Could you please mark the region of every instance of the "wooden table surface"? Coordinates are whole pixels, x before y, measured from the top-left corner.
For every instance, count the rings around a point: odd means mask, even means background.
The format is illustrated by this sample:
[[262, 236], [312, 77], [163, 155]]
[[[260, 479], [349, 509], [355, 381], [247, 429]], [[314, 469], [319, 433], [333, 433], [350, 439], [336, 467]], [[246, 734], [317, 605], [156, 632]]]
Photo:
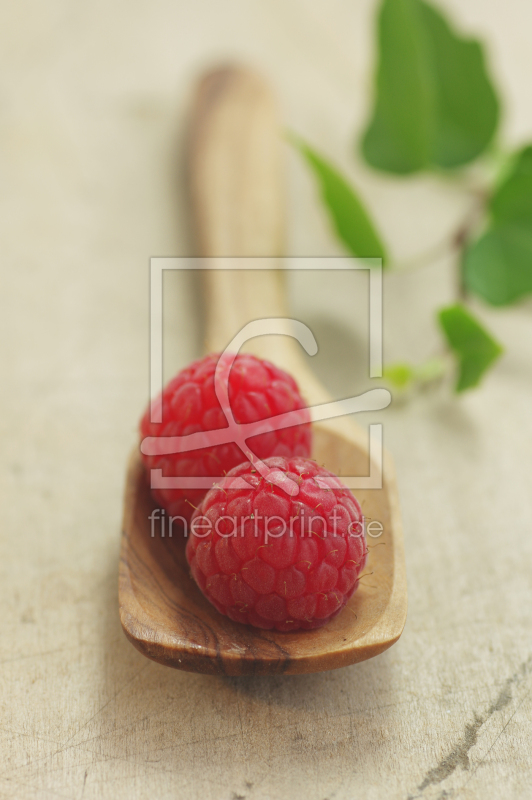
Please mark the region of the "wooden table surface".
[[[365, 120], [372, 51], [374, 0], [235, 0], [79, 2], [26, 0], [3, 7], [0, 29], [0, 240], [2, 244], [1, 342], [0, 727], [0, 798], [177, 798], [219, 800], [394, 798], [522, 798], [531, 797], [532, 671], [532, 492], [532, 305], [482, 314], [508, 350], [481, 390], [455, 400], [446, 386], [381, 413], [386, 443], [395, 457], [403, 509], [410, 599], [408, 624], [398, 644], [376, 659], [334, 672], [305, 676], [237, 679], [180, 673], [147, 661], [124, 639], [117, 613], [117, 561], [125, 464], [148, 393], [148, 257], [190, 253], [179, 154], [193, 80], [200, 70], [230, 56], [252, 63], [264, 73], [279, 94], [286, 123], [346, 167], [359, 184], [399, 260], [407, 260], [447, 235], [468, 210], [468, 195], [430, 176], [399, 183], [373, 174], [350, 158], [353, 133]], [[360, 274], [342, 276], [345, 285], [302, 275], [292, 286], [292, 309], [312, 325], [321, 346], [315, 369], [337, 397], [360, 392], [366, 367], [364, 282]], [[506, 97], [505, 138], [515, 144], [532, 135], [530, 15], [528, 0], [444, 0], [463, 29], [487, 36], [494, 69]], [[452, 297], [452, 263], [443, 257], [424, 271], [389, 277], [385, 291], [385, 360], [428, 356], [439, 343], [432, 320], [434, 310]], [[292, 255], [338, 254], [305, 169], [287, 148], [289, 196], [288, 252]], [[167, 377], [201, 352], [201, 330], [195, 287], [187, 274], [171, 274], [165, 282], [165, 370]]]

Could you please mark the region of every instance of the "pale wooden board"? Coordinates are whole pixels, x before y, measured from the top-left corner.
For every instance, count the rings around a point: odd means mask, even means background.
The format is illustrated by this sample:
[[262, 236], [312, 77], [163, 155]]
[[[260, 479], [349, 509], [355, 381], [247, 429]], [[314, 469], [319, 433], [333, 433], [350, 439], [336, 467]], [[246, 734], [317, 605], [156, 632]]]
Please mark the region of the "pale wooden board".
[[[440, 392], [383, 413], [386, 443], [395, 457], [402, 499], [410, 599], [408, 624], [399, 643], [377, 659], [329, 674], [255, 679], [225, 679], [175, 672], [146, 661], [124, 638], [118, 621], [116, 579], [124, 467], [147, 392], [147, 267], [149, 255], [188, 253], [174, 157], [193, 74], [204, 64], [233, 52], [261, 67], [280, 93], [286, 122], [347, 166], [353, 128], [363, 122], [370, 51], [369, 27], [373, 3], [349, 0], [198, 3], [72, 4], [58, 1], [11, 4], [0, 27], [2, 325], [0, 608], [0, 798], [158, 798], [347, 800], [354, 798], [528, 797], [531, 783], [532, 596], [531, 475], [532, 328], [530, 304], [514, 312], [485, 313], [485, 319], [507, 345], [508, 354], [481, 391], [456, 402]], [[432, 179], [415, 180], [406, 190], [359, 167], [351, 168], [401, 257], [415, 254], [454, 226], [468, 202]], [[507, 135], [520, 142], [532, 128], [528, 77], [532, 64], [529, 42], [530, 11], [525, 0], [512, 0], [502, 9], [495, 0], [448, 1], [466, 29], [488, 32], [501, 82], [509, 91]], [[364, 353], [364, 287], [355, 277], [336, 302], [327, 287], [296, 287], [294, 307], [322, 335], [321, 371], [341, 397], [354, 391], [355, 357], [347, 370], [334, 353]], [[386, 297], [387, 358], [429, 354], [437, 338], [423, 333], [435, 308], [449, 297], [451, 281], [444, 261], [423, 275], [391, 279]], [[290, 253], [335, 253], [304, 169], [290, 156]], [[182, 366], [200, 350], [190, 282], [168, 279], [168, 372]]]

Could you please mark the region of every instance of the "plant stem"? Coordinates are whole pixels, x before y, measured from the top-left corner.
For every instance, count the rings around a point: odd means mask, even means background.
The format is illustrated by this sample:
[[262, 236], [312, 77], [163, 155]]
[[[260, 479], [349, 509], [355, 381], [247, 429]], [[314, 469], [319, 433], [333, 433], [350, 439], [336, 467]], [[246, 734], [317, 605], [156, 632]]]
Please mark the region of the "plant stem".
[[462, 266], [462, 256], [468, 241], [472, 233], [477, 226], [485, 212], [486, 205], [489, 195], [487, 191], [479, 192], [475, 194], [477, 201], [459, 226], [453, 233], [438, 244], [415, 256], [407, 262], [391, 264], [387, 267], [390, 272], [405, 272], [425, 268], [447, 255], [457, 252], [460, 256], [457, 260], [458, 277], [457, 284], [457, 295], [460, 300], [465, 300], [467, 296], [467, 290], [463, 281]]
[[462, 302], [467, 302], [468, 296], [467, 287], [464, 279], [463, 264], [463, 259], [465, 251], [471, 235], [480, 223], [485, 214], [487, 204], [490, 194], [486, 191], [477, 196], [477, 201], [455, 233], [451, 245], [456, 252], [456, 291], [457, 299]]

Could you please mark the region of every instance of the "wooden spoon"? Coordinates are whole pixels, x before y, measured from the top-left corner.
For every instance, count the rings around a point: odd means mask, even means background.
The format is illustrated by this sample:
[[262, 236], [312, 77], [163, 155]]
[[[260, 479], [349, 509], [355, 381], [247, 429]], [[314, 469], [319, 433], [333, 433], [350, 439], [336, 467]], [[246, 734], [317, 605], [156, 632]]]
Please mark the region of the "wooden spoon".
[[[316, 672], [338, 668], [375, 656], [391, 646], [400, 637], [406, 618], [406, 582], [402, 533], [395, 477], [390, 456], [385, 454], [382, 488], [356, 491], [366, 517], [380, 521], [385, 531], [378, 539], [371, 540], [367, 574], [344, 610], [321, 630], [281, 633], [242, 626], [219, 614], [203, 596], [191, 578], [185, 557], [183, 541], [150, 535], [149, 516], [154, 507], [146, 475], [137, 449], [130, 460], [126, 488], [119, 579], [120, 618], [125, 634], [140, 652], [159, 663], [189, 671], [230, 675]], [[282, 250], [284, 217], [280, 160], [280, 129], [275, 102], [262, 80], [246, 69], [224, 68], [208, 73], [199, 86], [193, 110], [188, 152], [190, 201], [198, 248], [202, 256], [279, 256]], [[222, 351], [246, 322], [259, 318], [286, 317], [281, 271], [269, 269], [252, 271], [204, 270], [208, 351]], [[369, 467], [368, 434], [344, 417], [314, 424], [314, 458], [337, 474], [367, 476]], [[285, 336], [263, 336], [250, 341], [248, 349], [292, 372], [310, 406], [331, 400], [306, 366], [295, 341]]]

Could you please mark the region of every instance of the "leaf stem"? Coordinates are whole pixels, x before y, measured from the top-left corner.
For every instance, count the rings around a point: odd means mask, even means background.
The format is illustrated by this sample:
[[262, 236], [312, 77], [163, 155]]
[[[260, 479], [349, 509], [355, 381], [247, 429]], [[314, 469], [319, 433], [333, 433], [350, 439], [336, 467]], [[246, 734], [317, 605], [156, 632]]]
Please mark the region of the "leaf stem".
[[[404, 272], [418, 270], [429, 266], [444, 257], [457, 252], [461, 255], [473, 231], [481, 220], [485, 212], [486, 204], [490, 196], [486, 189], [475, 194], [477, 201], [454, 232], [436, 245], [416, 255], [408, 261], [402, 262], [388, 263], [388, 272]], [[457, 282], [458, 289], [457, 294], [461, 299], [465, 299], [467, 294], [462, 274], [461, 259], [458, 259], [459, 278]]]
[[424, 268], [438, 261], [449, 253], [451, 249], [451, 240], [447, 237], [443, 240], [422, 252], [403, 262], [395, 262], [389, 263], [387, 268], [389, 272], [409, 272]]
[[452, 249], [456, 251], [456, 295], [458, 300], [465, 303], [468, 298], [468, 293], [466, 284], [464, 279], [463, 264], [463, 256], [471, 235], [481, 222], [485, 214], [487, 205], [489, 198], [489, 193], [486, 189], [485, 191], [477, 195], [477, 202], [473, 205], [468, 214], [456, 231], [451, 243]]

